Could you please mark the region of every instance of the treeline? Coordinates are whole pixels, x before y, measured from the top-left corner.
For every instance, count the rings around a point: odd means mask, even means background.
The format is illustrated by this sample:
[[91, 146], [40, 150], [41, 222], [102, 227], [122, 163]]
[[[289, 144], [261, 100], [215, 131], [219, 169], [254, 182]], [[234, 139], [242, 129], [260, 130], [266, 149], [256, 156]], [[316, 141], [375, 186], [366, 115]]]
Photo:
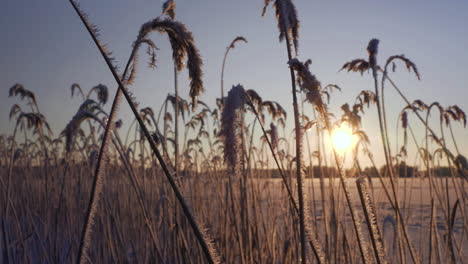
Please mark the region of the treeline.
[[[324, 178], [335, 177], [339, 177], [337, 169], [335, 167], [321, 166], [315, 166], [311, 167], [307, 167], [305, 174], [306, 178], [320, 178], [322, 174]], [[397, 176], [404, 178], [427, 177], [426, 170], [413, 166], [408, 165], [404, 162], [398, 163], [397, 172]], [[448, 176], [453, 174], [457, 176], [456, 169], [445, 166], [431, 168], [431, 172], [433, 176]], [[377, 171], [375, 167], [366, 167], [362, 169], [362, 176], [378, 177]], [[257, 170], [260, 171], [265, 171], [259, 175], [270, 175], [271, 178], [280, 178], [281, 176], [279, 170], [275, 169], [269, 170]], [[346, 173], [348, 177], [359, 177], [359, 172], [355, 169], [347, 169]], [[380, 175], [385, 177], [388, 176], [387, 169], [386, 165], [379, 167]]]

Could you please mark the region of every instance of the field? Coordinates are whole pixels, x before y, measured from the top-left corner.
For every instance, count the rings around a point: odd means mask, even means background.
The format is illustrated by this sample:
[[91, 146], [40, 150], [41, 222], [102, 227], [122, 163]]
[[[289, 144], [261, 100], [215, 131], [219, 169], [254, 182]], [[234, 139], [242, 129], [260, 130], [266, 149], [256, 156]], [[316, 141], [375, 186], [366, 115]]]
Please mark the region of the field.
[[[293, 0], [265, 0], [262, 16], [267, 12], [274, 12], [280, 39], [288, 59], [284, 65], [284, 73], [291, 77], [290, 87], [282, 92], [291, 97], [292, 111], [254, 89], [247, 89], [241, 84], [224, 86], [224, 75], [229, 53], [248, 42], [244, 36], [236, 36], [227, 46], [222, 60], [220, 85], [215, 92], [221, 96], [211, 103], [201, 99], [205, 90], [202, 57], [190, 28], [178, 20], [175, 1], [166, 1], [159, 16], [141, 25], [124, 68], [118, 68], [108, 46], [100, 42], [103, 34], [74, 0], [70, 0], [70, 6], [115, 81], [116, 91], [101, 83], [87, 90], [74, 82], [70, 87], [72, 98], [81, 104], [58, 135], [54, 135], [48, 119], [41, 111], [41, 94], [19, 83], [11, 85], [7, 95], [18, 100], [10, 109], [9, 118], [15, 130], [0, 137], [0, 263], [372, 263], [465, 263], [468, 255], [468, 163], [465, 150], [466, 140], [457, 133], [466, 127], [466, 115], [460, 106], [411, 99], [405, 95], [404, 85], [392, 79], [397, 67], [408, 69], [410, 76], [420, 81], [421, 75], [414, 61], [404, 55], [379, 58], [379, 39], [371, 38], [359, 58], [344, 62], [339, 71], [362, 75], [373, 83], [368, 89], [359, 90], [336, 112], [332, 112], [330, 101], [342, 87], [335, 84], [322, 84], [312, 70], [312, 60], [299, 57], [299, 18]], [[148, 59], [150, 69], [156, 67], [160, 50], [152, 38], [156, 34], [167, 35], [172, 50], [173, 90], [161, 105], [141, 107], [132, 88], [142, 67], [141, 58]], [[118, 112], [121, 106], [130, 107], [133, 120], [121, 120]], [[399, 112], [392, 111], [396, 98], [388, 98], [389, 89], [405, 104]], [[182, 71], [188, 71], [189, 88], [182, 84]], [[362, 124], [368, 121], [375, 126], [369, 133]], [[183, 99], [180, 91], [188, 91], [190, 97]]]
[[[146, 178], [138, 179], [150, 223], [157, 237], [155, 244], [145, 226], [145, 219], [134, 191], [128, 191], [131, 181], [122, 168], [110, 170], [102, 201], [101, 208], [97, 215], [90, 250], [90, 258], [99, 263], [117, 262], [138, 263], [151, 262], [164, 263], [205, 262], [184, 216], [177, 205], [160, 171], [146, 171]], [[212, 176], [211, 180], [201, 179], [182, 179], [178, 182], [190, 207], [204, 225], [221, 255], [226, 256], [230, 262], [241, 262], [242, 253], [261, 263], [293, 263], [298, 261], [297, 234], [294, 230], [298, 224], [297, 217], [290, 219], [292, 209], [280, 179], [255, 179], [248, 182], [249, 189], [253, 191], [248, 194], [250, 207], [248, 219], [249, 241], [239, 242], [244, 237], [236, 228], [242, 228], [242, 209], [237, 205], [240, 200], [239, 185], [234, 185], [234, 198], [228, 197], [229, 181]], [[42, 190], [44, 182], [37, 178], [31, 181], [31, 174], [37, 174], [33, 168], [16, 172], [16, 175], [26, 175], [15, 179], [13, 192], [24, 194], [12, 197], [14, 210], [5, 226], [10, 242], [10, 257], [13, 262], [73, 262], [80, 241], [81, 225], [84, 221], [92, 174], [89, 166], [71, 169], [59, 165], [60, 170], [54, 171], [53, 178], [60, 180], [51, 183], [49, 202], [45, 202]], [[444, 235], [447, 229], [443, 211], [439, 208], [433, 215], [428, 180], [400, 178], [398, 187], [402, 214], [413, 244], [423, 263], [428, 263], [429, 250], [439, 250], [444, 259]], [[328, 217], [325, 222], [322, 204], [319, 179], [307, 179], [305, 182], [309, 204], [309, 219], [320, 244], [325, 245], [325, 223], [332, 229], [338, 224], [338, 231], [330, 233], [330, 251], [337, 255], [332, 258], [337, 262], [360, 262], [356, 240], [350, 226], [352, 222], [342, 194], [333, 200], [325, 199], [326, 211], [331, 212], [331, 205], [336, 207], [336, 223]], [[378, 180], [372, 178], [378, 224], [385, 246], [386, 259], [392, 263], [400, 262], [396, 220], [394, 216], [394, 211], [386, 198], [382, 187]], [[459, 212], [455, 217], [452, 229], [458, 261], [462, 262], [468, 246], [464, 217]], [[348, 178], [347, 182], [356, 208], [361, 208], [355, 178]], [[338, 177], [331, 186], [326, 178], [324, 184], [327, 199], [332, 190], [339, 193]], [[430, 245], [431, 230], [439, 234], [439, 248]], [[451, 180], [449, 186], [450, 200], [454, 201], [458, 198]], [[406, 261], [411, 262], [410, 256], [406, 252]], [[249, 247], [240, 243], [253, 243]], [[465, 183], [458, 179], [457, 185]], [[65, 179], [64, 174], [73, 176]], [[437, 179], [443, 183], [446, 178]], [[365, 227], [365, 219], [360, 223]], [[431, 228], [433, 219], [435, 230]], [[362, 209], [357, 212], [362, 215]]]

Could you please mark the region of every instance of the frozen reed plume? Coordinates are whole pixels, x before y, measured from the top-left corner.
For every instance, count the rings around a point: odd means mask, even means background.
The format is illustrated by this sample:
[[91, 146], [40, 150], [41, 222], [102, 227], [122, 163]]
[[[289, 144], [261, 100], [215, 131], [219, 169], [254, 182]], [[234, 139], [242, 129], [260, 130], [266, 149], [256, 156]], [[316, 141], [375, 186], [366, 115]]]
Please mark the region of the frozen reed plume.
[[172, 48], [173, 52], [172, 56], [178, 72], [182, 70], [184, 66], [184, 60], [187, 59], [186, 64], [189, 72], [190, 84], [190, 95], [192, 99], [192, 111], [196, 107], [198, 95], [199, 97], [204, 90], [202, 78], [203, 75], [202, 68], [203, 63], [191, 32], [187, 29], [185, 25], [181, 23], [168, 18], [162, 19], [158, 17], [142, 25], [139, 32], [136, 43], [145, 39], [150, 32], [157, 31], [161, 33], [165, 33], [168, 35]]
[[[294, 46], [296, 54], [298, 53], [298, 49], [299, 29], [300, 24], [297, 15], [297, 11], [294, 5], [291, 0], [275, 0], [273, 6], [275, 9], [276, 16], [278, 23], [278, 28], [280, 33], [279, 40], [282, 41], [286, 38], [286, 35], [290, 36]], [[264, 6], [262, 12], [262, 16], [264, 16], [266, 12], [268, 5], [274, 0], [264, 0]]]
[[80, 106], [77, 112], [69, 122], [65, 128], [61, 133], [62, 136], [65, 136], [65, 148], [67, 152], [71, 151], [74, 143], [74, 137], [78, 132], [80, 128], [81, 123], [87, 119], [92, 119], [101, 122], [97, 115], [99, 113], [104, 113], [103, 111], [97, 102], [91, 99], [86, 99]]
[[240, 139], [242, 131], [242, 114], [246, 100], [244, 87], [239, 84], [233, 87], [228, 93], [228, 95], [225, 101], [221, 119], [222, 125], [220, 133], [224, 140], [224, 157], [232, 175], [239, 175], [242, 165], [242, 143]]
[[311, 73], [309, 69], [309, 65], [311, 64], [311, 60], [307, 60], [304, 64], [295, 58], [288, 62], [290, 67], [297, 72], [297, 80], [301, 90], [305, 92], [307, 101], [316, 107], [318, 111], [323, 111], [324, 105], [321, 95], [321, 83], [317, 80], [316, 76]]

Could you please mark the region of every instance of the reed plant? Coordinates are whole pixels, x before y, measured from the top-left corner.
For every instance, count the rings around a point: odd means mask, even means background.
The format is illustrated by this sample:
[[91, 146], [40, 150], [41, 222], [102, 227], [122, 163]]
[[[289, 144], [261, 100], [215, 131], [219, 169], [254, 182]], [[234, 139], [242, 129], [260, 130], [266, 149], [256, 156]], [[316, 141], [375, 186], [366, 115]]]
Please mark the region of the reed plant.
[[[420, 80], [421, 74], [413, 61], [402, 55], [391, 56], [382, 62], [378, 57], [379, 40], [371, 39], [366, 47], [367, 58], [348, 61], [341, 70], [371, 75], [372, 86], [359, 90], [334, 114], [335, 90], [347, 89], [346, 83], [322, 85], [315, 70], [322, 65], [298, 57], [300, 21], [293, 0], [265, 0], [262, 16], [272, 4], [278, 28], [280, 42], [286, 44], [285, 60], [291, 80], [293, 128], [288, 126], [288, 111], [270, 95], [240, 84], [233, 85], [225, 92], [225, 76], [237, 73], [228, 67], [228, 59], [237, 45], [248, 41], [244, 36], [235, 37], [224, 51], [221, 68], [220, 97], [212, 102], [200, 97], [204, 89], [203, 62], [193, 34], [176, 17], [176, 2], [171, 0], [164, 1], [160, 15], [140, 27], [124, 68], [121, 73], [108, 48], [101, 43], [98, 30], [74, 1], [70, 2], [110, 71], [117, 85], [115, 93], [104, 83], [87, 88], [75, 82], [65, 89], [79, 106], [58, 135], [54, 135], [41, 105], [42, 95], [19, 84], [12, 85], [7, 95], [19, 99], [10, 109], [11, 135], [0, 135], [0, 247], [2, 263], [61, 263], [66, 262], [141, 263], [460, 263], [465, 258], [468, 240], [466, 175], [468, 167], [459, 130], [466, 127], [466, 114], [458, 105], [409, 99], [392, 79], [400, 63]], [[134, 80], [141, 72], [140, 55], [148, 59], [148, 67], [167, 67], [155, 58], [160, 55], [154, 32], [167, 36], [171, 47], [170, 80], [175, 86], [159, 104], [138, 105]], [[330, 141], [338, 130], [346, 126], [356, 142], [342, 153]], [[122, 95], [132, 114], [131, 119], [119, 118]], [[378, 123], [378, 143], [372, 141], [368, 123]], [[399, 98], [403, 99], [402, 109], [394, 113], [387, 105]], [[180, 81], [184, 69], [188, 71], [188, 86]], [[396, 91], [396, 98], [390, 98], [389, 88]], [[383, 165], [374, 155], [382, 152]], [[188, 98], [181, 95], [185, 88], [190, 91]]]

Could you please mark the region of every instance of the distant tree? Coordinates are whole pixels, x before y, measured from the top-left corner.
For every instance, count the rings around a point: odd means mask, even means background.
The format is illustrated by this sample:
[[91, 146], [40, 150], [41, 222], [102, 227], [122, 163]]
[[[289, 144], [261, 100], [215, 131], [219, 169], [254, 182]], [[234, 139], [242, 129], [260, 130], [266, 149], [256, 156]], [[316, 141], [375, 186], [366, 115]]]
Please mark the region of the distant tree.
[[415, 177], [417, 172], [417, 168], [413, 167], [414, 166], [409, 166], [403, 161], [404, 162], [400, 162], [398, 166], [398, 173], [399, 177], [406, 177], [408, 178]]

